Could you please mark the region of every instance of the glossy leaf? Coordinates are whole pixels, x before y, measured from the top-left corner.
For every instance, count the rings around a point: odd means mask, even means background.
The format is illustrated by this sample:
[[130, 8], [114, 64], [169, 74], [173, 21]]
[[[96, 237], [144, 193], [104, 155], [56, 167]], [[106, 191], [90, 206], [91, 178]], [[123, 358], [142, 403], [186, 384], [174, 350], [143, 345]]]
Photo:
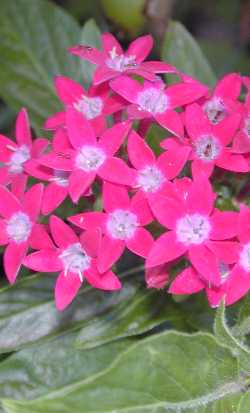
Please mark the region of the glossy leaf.
[[216, 79], [211, 67], [196, 41], [192, 36], [180, 22], [171, 21], [168, 26], [168, 27], [163, 44], [162, 51], [162, 59], [177, 67], [177, 69], [184, 73], [201, 81], [210, 86], [214, 86]]
[[[80, 40], [80, 43], [100, 49], [101, 47], [101, 33], [98, 27], [93, 19], [89, 19], [83, 26]], [[94, 65], [87, 61], [81, 59], [81, 63], [83, 78], [85, 82], [88, 86], [91, 82], [93, 77], [93, 73], [95, 69], [95, 65]]]
[[[168, 412], [209, 412], [209, 405], [217, 400], [222, 399], [228, 395], [237, 394], [242, 390], [242, 382], [238, 375], [237, 361], [228, 349], [221, 346], [210, 334], [201, 334], [189, 335], [172, 332], [149, 337], [129, 347], [113, 360], [106, 369], [74, 382], [69, 385], [63, 384], [55, 390], [51, 390], [42, 396], [29, 401], [2, 398], [2, 404], [8, 413], [57, 413], [69, 413], [73, 411], [80, 413], [109, 413], [113, 412], [134, 413], [155, 412], [159, 413]], [[67, 366], [75, 367], [68, 359]], [[48, 359], [54, 355], [48, 350]], [[81, 365], [84, 372], [84, 358]], [[35, 368], [39, 369], [39, 362]], [[208, 409], [204, 410], [206, 404]], [[100, 347], [100, 351], [105, 347]]]
[[33, 126], [40, 128], [47, 117], [51, 115], [61, 107], [55, 93], [53, 83], [53, 77], [59, 74], [69, 76], [76, 80], [80, 78], [81, 69], [80, 62], [67, 52], [68, 47], [79, 42], [80, 38], [80, 29], [76, 21], [61, 8], [45, 0], [2, 0], [0, 18], [0, 64], [1, 68], [0, 75], [0, 95], [5, 101], [9, 105], [17, 111], [24, 106], [28, 108]]

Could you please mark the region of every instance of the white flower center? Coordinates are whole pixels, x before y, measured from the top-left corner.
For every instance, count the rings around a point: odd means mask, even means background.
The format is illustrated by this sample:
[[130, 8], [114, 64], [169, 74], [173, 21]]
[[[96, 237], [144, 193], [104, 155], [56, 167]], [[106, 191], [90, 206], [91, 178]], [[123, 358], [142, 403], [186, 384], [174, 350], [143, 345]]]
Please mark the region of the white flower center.
[[204, 161], [208, 162], [213, 160], [217, 158], [221, 150], [221, 146], [220, 143], [215, 136], [209, 135], [203, 135], [205, 136], [200, 136], [195, 142], [194, 144], [195, 148], [195, 152], [198, 158]]
[[156, 192], [161, 186], [165, 179], [164, 175], [162, 173], [156, 166], [152, 165], [153, 166], [147, 166], [143, 169], [139, 171], [137, 178], [137, 184], [146, 192]]
[[85, 251], [82, 247], [80, 243], [74, 243], [76, 244], [72, 244], [62, 251], [62, 252], [59, 256], [59, 257], [63, 263], [64, 267], [64, 272], [65, 276], [66, 276], [68, 272], [75, 273], [79, 275], [81, 281], [83, 281], [83, 277], [82, 273], [90, 267], [91, 261], [91, 257], [88, 256]]
[[104, 152], [99, 148], [93, 146], [89, 146], [87, 145], [81, 148], [78, 153], [75, 160], [76, 167], [83, 170], [87, 172], [97, 170], [104, 162], [106, 158], [106, 156]]
[[89, 97], [82, 95], [80, 99], [76, 102], [73, 105], [75, 109], [84, 114], [87, 119], [89, 120], [93, 119], [97, 117], [102, 113], [103, 105], [103, 100], [99, 97]]
[[54, 169], [53, 174], [54, 175], [50, 180], [54, 182], [58, 185], [63, 187], [67, 187], [69, 183], [69, 172], [60, 170], [55, 170]]
[[164, 94], [164, 89], [161, 89], [153, 87], [150, 87], [138, 93], [137, 99], [137, 103], [141, 109], [142, 110], [147, 111], [154, 114], [159, 113], [164, 113], [168, 106], [168, 99], [165, 93]]
[[176, 228], [177, 239], [181, 242], [188, 245], [191, 244], [202, 244], [208, 237], [210, 232], [211, 226], [208, 218], [197, 213], [193, 214], [188, 214], [178, 220]]
[[9, 172], [14, 174], [18, 174], [23, 172], [23, 165], [31, 156], [29, 147], [26, 145], [21, 145], [21, 146], [17, 148], [11, 147], [11, 149], [13, 152], [8, 163], [9, 168]]
[[221, 284], [225, 283], [228, 278], [228, 277], [230, 273], [230, 269], [229, 265], [223, 262], [219, 262], [218, 267], [219, 267], [219, 271], [221, 276]]
[[109, 217], [107, 223], [107, 229], [113, 238], [122, 240], [129, 239], [133, 237], [135, 232], [138, 225], [137, 216], [133, 213], [129, 211], [125, 210], [118, 209], [113, 212], [109, 214]]
[[212, 124], [217, 124], [222, 120], [224, 119], [227, 113], [225, 106], [223, 102], [220, 98], [216, 97], [214, 97], [208, 101], [204, 104], [204, 110], [207, 115], [208, 118]]
[[250, 272], [250, 242], [246, 243], [248, 244], [245, 244], [240, 254], [240, 258], [239, 261], [240, 265], [244, 268], [245, 271]]
[[7, 233], [11, 240], [16, 242], [17, 243], [21, 243], [25, 241], [29, 238], [31, 231], [32, 227], [32, 223], [28, 215], [27, 214], [20, 211], [21, 212], [14, 213], [11, 217], [7, 222], [6, 229]]
[[136, 57], [137, 56], [133, 55], [126, 56], [123, 54], [118, 55], [116, 51], [116, 47], [112, 47], [114, 48], [109, 52], [109, 56], [105, 63], [109, 68], [113, 70], [122, 72], [128, 69], [133, 68], [137, 66], [136, 59], [135, 61]]
[[250, 138], [250, 115], [249, 115], [245, 118], [244, 127], [244, 131], [248, 138]]

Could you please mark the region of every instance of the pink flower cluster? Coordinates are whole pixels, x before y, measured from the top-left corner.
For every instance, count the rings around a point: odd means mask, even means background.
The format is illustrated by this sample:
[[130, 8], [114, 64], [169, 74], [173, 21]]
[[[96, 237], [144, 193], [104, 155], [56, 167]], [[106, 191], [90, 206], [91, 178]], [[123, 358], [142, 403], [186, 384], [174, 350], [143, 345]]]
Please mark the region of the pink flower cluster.
[[[95, 288], [111, 291], [121, 289], [121, 282], [113, 270], [126, 248], [145, 260], [145, 277], [148, 288], [167, 288], [170, 294], [192, 294], [205, 289], [211, 307], [217, 306], [224, 296], [227, 306], [237, 301], [250, 290], [250, 209], [242, 203], [237, 205], [234, 211], [218, 210], [217, 195], [213, 188], [218, 170], [246, 174], [250, 171], [250, 79], [233, 72], [218, 82], [213, 91], [164, 62], [145, 61], [152, 48], [152, 36], [143, 36], [132, 42], [125, 53], [112, 34], [104, 33], [102, 37], [102, 50], [82, 45], [71, 48], [70, 52], [96, 65], [92, 84], [88, 91], [74, 80], [61, 76], [55, 78], [55, 87], [63, 109], [46, 120], [45, 129], [52, 131], [52, 141], [40, 138], [32, 140], [26, 109], [21, 109], [16, 122], [16, 142], [0, 134], [0, 245], [6, 246], [4, 252], [4, 269], [9, 282], [14, 283], [22, 264], [35, 271], [58, 273], [55, 289], [56, 306], [60, 311], [70, 304], [85, 280]], [[146, 139], [153, 124], [166, 132], [166, 138], [158, 141], [159, 156], [155, 155]], [[66, 198], [77, 214], [64, 217], [58, 208]], [[174, 74], [176, 80], [169, 85], [159, 76], [164, 73]], [[174, 278], [172, 268], [182, 268]]]

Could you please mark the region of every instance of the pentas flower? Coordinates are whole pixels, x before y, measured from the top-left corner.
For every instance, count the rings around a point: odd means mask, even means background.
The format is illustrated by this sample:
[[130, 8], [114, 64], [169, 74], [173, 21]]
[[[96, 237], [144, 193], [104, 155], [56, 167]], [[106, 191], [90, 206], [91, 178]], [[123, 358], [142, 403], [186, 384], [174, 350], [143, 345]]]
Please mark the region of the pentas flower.
[[21, 265], [29, 247], [31, 247], [35, 249], [40, 248], [51, 243], [48, 235], [44, 226], [37, 223], [39, 215], [43, 192], [43, 184], [37, 184], [30, 188], [24, 195], [22, 204], [9, 190], [2, 186], [0, 186], [0, 213], [1, 217], [0, 222], [0, 245], [7, 245], [7, 246], [4, 252], [4, 267], [6, 275], [10, 283], [14, 283], [18, 274]]
[[183, 191], [178, 189], [179, 196], [158, 196], [157, 201], [153, 207], [154, 214], [159, 222], [170, 230], [159, 237], [155, 242], [148, 256], [146, 263], [146, 267], [153, 267], [161, 264], [170, 262], [186, 254], [188, 258], [199, 273], [209, 282], [215, 285], [220, 285], [220, 273], [218, 265], [218, 257], [223, 253], [220, 251], [226, 248], [229, 254], [229, 246], [223, 241], [232, 238], [237, 234], [238, 217], [238, 213], [230, 211], [222, 212], [214, 208], [215, 195], [208, 180], [201, 174], [190, 184], [183, 186]]
[[24, 261], [24, 265], [35, 271], [44, 272], [60, 272], [55, 285], [55, 296], [56, 306], [58, 310], [63, 310], [71, 303], [85, 279], [94, 287], [99, 289], [111, 291], [116, 290], [121, 288], [121, 283], [114, 273], [110, 271], [100, 274], [97, 269], [96, 260], [99, 245], [100, 235], [98, 231], [85, 231], [78, 237], [72, 229], [60, 219], [55, 216], [50, 216], [50, 230], [55, 244], [49, 244], [42, 249], [27, 256]]
[[157, 202], [157, 198], [158, 194], [166, 193], [167, 195], [170, 189], [169, 180], [175, 178], [180, 172], [184, 162], [190, 151], [190, 148], [182, 146], [177, 153], [170, 151], [161, 154], [157, 159], [154, 153], [146, 143], [135, 131], [131, 131], [129, 134], [127, 147], [129, 159], [131, 163], [136, 170], [135, 180], [133, 186], [147, 198], [149, 204]]
[[80, 113], [73, 108], [68, 108], [66, 117], [67, 131], [71, 145], [59, 152], [53, 151], [40, 159], [40, 163], [55, 170], [70, 172], [69, 178], [69, 193], [72, 199], [76, 204], [81, 196], [86, 192], [97, 177], [130, 186], [133, 181], [134, 175], [133, 170], [127, 166], [122, 159], [112, 156], [117, 152], [124, 140], [131, 126], [129, 121], [118, 123], [103, 133], [98, 140], [94, 130], [88, 121], [82, 117]]
[[[55, 88], [58, 96], [66, 110], [68, 106], [72, 106], [83, 115], [86, 119], [90, 121], [97, 134], [99, 134], [103, 132], [106, 126], [105, 116], [110, 115], [122, 109], [125, 105], [123, 100], [117, 95], [112, 95], [111, 97], [110, 89], [106, 83], [98, 87], [91, 86], [87, 92], [83, 87], [83, 86], [71, 79], [63, 76], [57, 76], [55, 79]], [[47, 119], [45, 126], [46, 129], [55, 129], [60, 126], [64, 126], [66, 121], [65, 116], [65, 112], [58, 112]]]
[[[44, 189], [43, 197], [42, 201], [41, 210], [42, 214], [45, 215], [49, 214], [55, 210], [65, 200], [67, 196], [70, 196], [69, 189], [69, 178], [71, 172], [57, 169], [53, 169], [40, 164], [39, 159], [38, 160], [34, 160], [27, 165], [26, 172], [30, 175], [38, 179], [46, 182], [47, 180], [48, 184]], [[63, 151], [68, 149], [69, 145], [70, 145], [66, 131], [64, 128], [59, 128], [55, 133], [52, 142], [52, 147], [54, 152], [58, 153], [63, 155]], [[91, 194], [91, 190], [84, 193], [84, 196]]]
[[153, 239], [150, 233], [143, 227], [151, 222], [153, 218], [146, 201], [142, 198], [135, 195], [130, 201], [127, 190], [124, 187], [115, 185], [104, 181], [103, 188], [103, 204], [104, 212], [88, 212], [76, 215], [68, 218], [70, 222], [84, 229], [96, 229], [100, 228], [103, 234], [102, 240], [100, 244], [100, 252], [97, 261], [98, 268], [101, 273], [107, 271], [121, 256], [126, 246], [131, 251], [140, 256], [146, 258], [153, 243]]
[[240, 110], [241, 104], [237, 100], [240, 94], [242, 81], [240, 75], [236, 73], [232, 73], [225, 76], [219, 81], [215, 87], [213, 92], [209, 98], [203, 104], [203, 110], [208, 119], [211, 123], [215, 125], [219, 123], [229, 115]]
[[32, 142], [31, 134], [28, 117], [26, 109], [22, 109], [17, 116], [16, 125], [16, 143], [3, 135], [0, 135], [0, 184], [5, 185], [12, 184], [12, 189], [17, 195], [21, 195], [21, 194], [25, 188], [28, 176], [26, 172], [26, 167], [31, 159], [38, 158], [43, 152], [48, 145], [48, 140], [39, 138]]
[[111, 88], [125, 99], [132, 104], [128, 108], [129, 117], [133, 119], [139, 119], [150, 118], [154, 120], [172, 133], [180, 137], [183, 137], [183, 123], [181, 117], [174, 109], [195, 101], [207, 93], [207, 87], [195, 82], [185, 83], [183, 82], [167, 87], [163, 81], [150, 82], [145, 81], [143, 85], [137, 81], [127, 76], [122, 76], [110, 82]]
[[104, 33], [102, 36], [102, 51], [89, 46], [81, 45], [74, 46], [69, 49], [70, 53], [78, 56], [98, 66], [97, 67], [93, 77], [93, 84], [98, 85], [114, 78], [118, 77], [122, 74], [138, 75], [150, 80], [156, 80], [155, 73], [176, 73], [176, 69], [167, 63], [158, 61], [152, 61], [144, 62], [144, 61], [151, 51], [153, 44], [153, 40], [150, 35], [142, 36], [132, 42], [125, 53], [119, 43], [111, 33]]
[[212, 125], [204, 114], [201, 106], [196, 103], [194, 103], [186, 108], [185, 117], [185, 122], [186, 128], [191, 140], [190, 144], [192, 148], [192, 154], [189, 156], [192, 161], [192, 168], [193, 174], [203, 173], [210, 176], [215, 166], [231, 171], [238, 172], [249, 172], [249, 167], [247, 162], [243, 155], [235, 154], [229, 146], [237, 130], [238, 129], [241, 117], [237, 112], [229, 116], [216, 125]]
[[[248, 91], [242, 112], [242, 118], [240, 126], [240, 129], [237, 133], [234, 139], [233, 144], [233, 151], [235, 152], [242, 153], [246, 153], [250, 152], [250, 91]], [[249, 89], [250, 87], [250, 80], [249, 82]]]
[[148, 288], [150, 288], [161, 289], [165, 287], [169, 279], [169, 271], [168, 265], [164, 264], [165, 265], [161, 265], [151, 268], [146, 268], [145, 271], [145, 279], [147, 287]]

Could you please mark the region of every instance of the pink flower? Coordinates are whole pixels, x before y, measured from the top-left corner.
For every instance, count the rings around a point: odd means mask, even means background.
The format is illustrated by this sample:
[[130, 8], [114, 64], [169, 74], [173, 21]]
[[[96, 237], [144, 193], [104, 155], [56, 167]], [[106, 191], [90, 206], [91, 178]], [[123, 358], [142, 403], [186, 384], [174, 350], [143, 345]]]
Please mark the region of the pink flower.
[[148, 289], [149, 288], [161, 289], [165, 287], [169, 279], [168, 265], [159, 265], [159, 266], [151, 268], [146, 268], [145, 271], [145, 278]]
[[[188, 258], [199, 273], [208, 281], [216, 285], [220, 285], [220, 274], [218, 266], [217, 259], [227, 245], [222, 241], [233, 238], [236, 235], [238, 222], [238, 213], [230, 211], [222, 212], [214, 208], [215, 195], [208, 180], [201, 174], [190, 184], [183, 185], [183, 191], [178, 188], [176, 196], [168, 197], [159, 195], [155, 204], [151, 206], [156, 217], [161, 224], [170, 230], [159, 237], [155, 242], [148, 256], [146, 263], [146, 267], [153, 267], [165, 263], [170, 262], [185, 254], [188, 254]], [[227, 247], [229, 254], [229, 247]]]
[[130, 162], [136, 170], [135, 182], [133, 186], [138, 189], [139, 193], [147, 198], [149, 204], [157, 202], [157, 198], [158, 194], [166, 193], [167, 194], [170, 189], [169, 180], [177, 176], [181, 171], [183, 164], [183, 159], [186, 159], [190, 151], [190, 147], [180, 147], [179, 152], [169, 151], [162, 154], [156, 159], [155, 154], [142, 138], [134, 131], [132, 130], [129, 135], [128, 140], [128, 146], [127, 148]]
[[7, 246], [4, 252], [4, 267], [7, 278], [12, 285], [15, 282], [19, 269], [28, 250], [29, 246], [35, 249], [40, 248], [50, 243], [49, 237], [43, 225], [36, 223], [39, 215], [43, 192], [43, 184], [36, 184], [24, 194], [24, 198], [22, 203], [8, 190], [4, 187], [0, 185], [0, 214], [2, 217], [0, 220], [0, 245], [7, 245]]
[[[248, 91], [242, 113], [242, 118], [240, 128], [235, 137], [233, 143], [233, 151], [236, 152], [241, 153], [245, 153], [250, 152], [250, 91]], [[250, 85], [249, 83], [249, 87], [250, 89]]]
[[132, 104], [128, 108], [129, 116], [134, 119], [152, 118], [163, 127], [167, 129], [172, 133], [180, 137], [183, 137], [183, 124], [180, 115], [173, 110], [177, 108], [192, 102], [207, 93], [207, 87], [204, 86], [197, 82], [184, 83], [180, 83], [167, 87], [166, 86], [163, 81], [151, 82], [145, 81], [143, 85], [127, 76], [122, 76], [110, 82], [111, 88], [125, 99]]
[[1, 165], [0, 170], [0, 184], [5, 185], [12, 184], [12, 190], [17, 196], [21, 195], [25, 188], [28, 176], [26, 172], [26, 167], [31, 159], [39, 157], [49, 143], [46, 139], [39, 138], [32, 142], [31, 134], [28, 117], [26, 109], [22, 109], [19, 113], [16, 122], [16, 139], [17, 143], [0, 134], [0, 161]]
[[92, 47], [83, 45], [78, 45], [69, 49], [70, 53], [79, 56], [84, 59], [89, 61], [97, 66], [93, 80], [94, 85], [98, 85], [104, 82], [120, 76], [122, 73], [138, 75], [150, 80], [156, 80], [155, 73], [176, 73], [176, 69], [170, 65], [164, 62], [154, 61], [144, 62], [144, 61], [151, 51], [153, 44], [153, 38], [149, 35], [140, 37], [131, 43], [127, 51], [125, 54], [119, 43], [111, 33], [104, 33], [102, 36], [102, 44], [103, 52]]
[[[62, 76], [57, 76], [55, 79], [55, 87], [59, 98], [64, 105], [66, 110], [68, 106], [72, 106], [82, 114], [90, 122], [97, 134], [102, 133], [106, 127], [106, 122], [105, 117], [112, 114], [117, 111], [121, 110], [124, 106], [124, 101], [117, 95], [110, 96], [110, 90], [108, 85], [102, 85], [98, 87], [91, 86], [87, 92], [80, 84], [69, 78]], [[46, 129], [55, 129], [60, 126], [64, 126], [66, 121], [65, 118], [65, 112], [58, 112], [47, 119], [45, 126]]]
[[152, 220], [152, 215], [148, 207], [145, 199], [139, 198], [135, 195], [130, 201], [127, 190], [123, 187], [106, 182], [103, 183], [103, 207], [106, 212], [89, 212], [76, 215], [69, 218], [70, 222], [84, 229], [95, 229], [100, 228], [104, 234], [100, 246], [100, 253], [97, 261], [97, 265], [100, 272], [104, 272], [114, 264], [121, 256], [126, 246], [131, 251], [142, 257], [146, 257], [153, 244], [153, 239], [151, 235], [143, 226], [149, 224]]
[[50, 216], [50, 229], [55, 245], [49, 244], [42, 249], [27, 256], [24, 261], [24, 265], [35, 271], [46, 272], [60, 272], [56, 282], [55, 293], [56, 306], [58, 310], [63, 310], [71, 303], [85, 279], [94, 287], [104, 290], [113, 291], [121, 288], [121, 283], [114, 273], [110, 271], [100, 274], [97, 269], [96, 260], [99, 245], [100, 235], [97, 231], [85, 231], [78, 237], [72, 229], [56, 216]]
[[247, 162], [243, 155], [235, 154], [229, 146], [239, 126], [241, 116], [237, 112], [220, 121], [220, 123], [214, 125], [210, 123], [198, 104], [194, 103], [186, 108], [185, 119], [186, 128], [191, 140], [190, 144], [193, 149], [191, 154], [193, 175], [204, 173], [208, 176], [211, 175], [215, 166], [231, 171], [238, 172], [249, 172], [249, 167]]
[[97, 139], [94, 130], [88, 121], [82, 117], [80, 113], [73, 108], [67, 110], [66, 122], [69, 139], [72, 147], [64, 148], [59, 152], [54, 151], [44, 156], [40, 159], [40, 163], [52, 169], [69, 172], [69, 193], [75, 204], [79, 199], [90, 187], [98, 175], [102, 179], [122, 184], [129, 185], [133, 182], [134, 176], [134, 171], [126, 165], [126, 163], [120, 159], [112, 156], [117, 152], [124, 140], [131, 126], [129, 121], [118, 123], [103, 133], [99, 139]]
[[241, 105], [237, 100], [240, 94], [242, 81], [240, 75], [236, 73], [232, 73], [223, 77], [217, 84], [210, 98], [206, 100], [203, 104], [203, 110], [207, 117], [210, 122], [215, 125], [219, 123], [229, 115], [240, 110]]

